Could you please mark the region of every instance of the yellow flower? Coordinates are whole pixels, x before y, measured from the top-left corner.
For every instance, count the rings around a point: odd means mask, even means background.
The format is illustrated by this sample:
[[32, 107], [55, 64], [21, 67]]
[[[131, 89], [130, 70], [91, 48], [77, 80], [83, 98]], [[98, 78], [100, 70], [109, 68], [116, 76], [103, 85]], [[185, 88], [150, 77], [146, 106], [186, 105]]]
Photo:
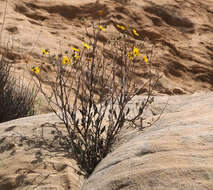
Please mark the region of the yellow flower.
[[131, 30], [134, 32], [132, 33], [136, 36], [140, 36], [139, 35], [135, 29]]
[[71, 47], [74, 52], [80, 52], [80, 50], [76, 48], [72, 47]]
[[102, 15], [103, 13], [102, 9], [101, 11], [100, 9], [98, 12], [99, 15]]
[[40, 70], [38, 67], [39, 66], [34, 66], [33, 65], [32, 70], [37, 76], [39, 74]]
[[127, 29], [123, 26], [118, 24], [117, 24], [117, 27], [123, 31]]
[[134, 56], [133, 58], [132, 52], [128, 52], [128, 56], [129, 60], [133, 60]]
[[144, 62], [147, 63], [148, 63], [148, 59], [147, 56], [144, 56]]
[[65, 56], [64, 55], [62, 62], [62, 64], [70, 64], [71, 63], [69, 57]]
[[49, 54], [49, 50], [47, 49], [42, 49], [43, 56], [44, 55], [48, 55]]
[[79, 56], [76, 52], [73, 57], [77, 60], [77, 58], [78, 60], [80, 56]]
[[134, 46], [133, 51], [134, 55], [139, 56], [140, 54], [138, 48]]
[[106, 30], [104, 29], [106, 28], [104, 28], [100, 25], [98, 25], [98, 28], [102, 31]]
[[83, 44], [86, 49], [90, 49], [90, 46], [88, 44], [84, 43]]

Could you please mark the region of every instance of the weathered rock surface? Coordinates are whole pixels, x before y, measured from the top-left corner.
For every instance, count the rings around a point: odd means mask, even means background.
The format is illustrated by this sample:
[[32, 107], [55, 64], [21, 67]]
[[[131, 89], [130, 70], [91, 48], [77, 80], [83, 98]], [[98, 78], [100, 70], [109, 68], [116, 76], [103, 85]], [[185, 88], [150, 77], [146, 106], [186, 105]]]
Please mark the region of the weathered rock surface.
[[3, 123], [0, 124], [0, 190], [10, 190], [15, 189], [20, 190], [29, 189], [27, 190], [37, 189], [42, 190], [46, 189], [50, 190], [59, 190], [80, 189], [82, 182], [82, 177], [78, 174], [78, 169], [74, 160], [70, 157], [69, 153], [65, 151], [66, 147], [59, 133], [57, 133], [56, 126], [61, 130], [63, 126], [60, 127], [60, 122], [54, 114], [48, 114], [44, 115], [41, 115], [23, 118]]
[[[113, 190], [118, 189], [135, 190], [144, 189], [148, 190], [177, 189], [183, 189], [192, 190], [197, 189], [201, 190], [208, 189], [213, 189], [213, 137], [213, 118], [211, 112], [213, 108], [213, 93], [206, 93], [198, 94], [199, 93], [188, 96], [177, 96], [169, 97], [169, 101], [168, 105], [161, 119], [149, 128], [145, 129], [143, 133], [131, 130], [124, 130], [120, 136], [120, 140], [117, 145], [114, 151], [105, 158], [96, 168], [94, 172], [84, 184], [82, 190]], [[155, 98], [155, 105], [152, 109], [159, 113], [159, 107], [163, 108], [163, 102], [165, 103], [168, 97], [166, 96]]]
[[[113, 150], [114, 151], [101, 161], [89, 179], [84, 181], [77, 171], [79, 171], [74, 161], [66, 151], [66, 147], [60, 139], [55, 127], [63, 129], [61, 124], [54, 114], [48, 114], [18, 119], [0, 124], [0, 189], [8, 190], [13, 189], [54, 189], [58, 190], [63, 189], [107, 190], [124, 189], [151, 189], [155, 190], [166, 189], [213, 189], [213, 125], [212, 127], [213, 119], [212, 115], [213, 103], [213, 93], [196, 93], [192, 95], [172, 96], [156, 96], [153, 104], [146, 112], [147, 121], [155, 122], [168, 100], [168, 104], [161, 118], [152, 126], [146, 128], [142, 131], [125, 127], [121, 132]], [[135, 104], [144, 98], [138, 95], [130, 104], [131, 110], [131, 114], [134, 114]]]
[[[204, 91], [198, 94], [169, 97], [169, 103], [162, 118], [151, 127], [144, 129], [144, 132], [130, 129], [123, 130], [115, 146], [115, 150], [102, 161], [88, 180], [84, 181], [76, 172], [77, 168], [75, 163], [66, 152], [63, 141], [56, 141], [59, 137], [55, 129], [55, 125], [61, 127], [57, 118], [52, 114], [42, 115], [20, 119], [0, 124], [0, 190], [21, 189], [57, 189], [78, 189], [82, 187], [86, 190], [111, 189], [147, 189], [159, 190], [166, 189], [213, 189], [213, 119], [212, 115], [213, 105], [213, 94], [205, 91], [213, 91], [213, 0], [200, 1], [196, 0], [148, 0], [132, 0], [128, 3], [124, 3], [124, 0], [87, 0], [83, 1], [69, 0], [14, 0], [8, 2], [0, 47], [0, 55], [7, 45], [14, 50], [7, 53], [6, 57], [12, 62], [15, 69], [14, 74], [25, 76], [26, 80], [30, 80], [31, 76], [26, 70], [30, 70], [32, 65], [40, 66], [44, 62], [40, 75], [53, 75], [52, 66], [43, 56], [41, 59], [41, 49], [49, 48], [51, 53], [61, 53], [68, 49], [71, 45], [82, 46], [82, 39], [85, 35], [84, 27], [80, 21], [83, 16], [87, 19], [88, 30], [92, 31], [91, 21], [98, 21], [98, 10], [104, 10], [101, 19], [102, 23], [107, 26], [107, 30], [103, 34], [102, 40], [109, 39], [115, 32], [119, 33], [115, 26], [119, 23], [127, 28], [127, 34], [133, 37], [132, 28], [136, 29], [140, 35], [137, 40], [146, 40], [148, 47], [154, 46], [154, 53], [153, 68], [163, 75], [159, 82], [157, 92], [171, 95], [180, 94], [187, 94]], [[166, 102], [169, 96], [160, 96], [155, 98], [152, 109], [147, 111], [148, 121], [155, 119], [159, 116], [159, 112]], [[147, 79], [147, 65], [138, 63], [135, 74], [135, 81], [139, 84]], [[6, 0], [0, 0], [0, 31], [2, 27]], [[42, 100], [42, 112], [48, 112]], [[132, 105], [134, 109], [135, 102], [141, 100], [140, 95]], [[152, 112], [155, 116], [151, 117]]]
[[[153, 68], [163, 75], [158, 87], [158, 92], [169, 94], [182, 94], [191, 93], [202, 90], [213, 90], [213, 4], [213, 0], [200, 1], [198, 0], [165, 0], [154, 1], [154, 0], [145, 1], [132, 0], [127, 3], [123, 0], [102, 0], [98, 1], [94, 0], [79, 1], [69, 0], [38, 0], [34, 1], [30, 0], [16, 0], [9, 1], [4, 28], [2, 36], [2, 44], [5, 48], [9, 40], [9, 46], [13, 46], [14, 52], [8, 54], [8, 58], [15, 62], [14, 66], [20, 74], [26, 67], [24, 60], [28, 60], [28, 65], [39, 65], [47, 60], [41, 58], [41, 48], [49, 48], [52, 53], [60, 53], [70, 48], [69, 44], [82, 47], [82, 38], [85, 37], [85, 30], [80, 21], [82, 17], [86, 17], [87, 23], [88, 31], [92, 31], [91, 21], [98, 22], [98, 10], [103, 10], [103, 14], [100, 21], [107, 26], [107, 30], [102, 34], [105, 40], [110, 39], [115, 32], [119, 33], [115, 26], [118, 24], [124, 25], [128, 30], [127, 34], [133, 37], [132, 28], [136, 29], [140, 35], [139, 40], [147, 39], [147, 47], [154, 45], [154, 51]], [[139, 85], [147, 78], [147, 67], [143, 64], [138, 64], [135, 74], [135, 79]], [[3, 20], [4, 7], [6, 0], [0, 0], [0, 15]], [[49, 63], [43, 68], [44, 74], [51, 75], [52, 71]], [[147, 53], [142, 50], [141, 53]], [[24, 73], [27, 78], [27, 72]]]

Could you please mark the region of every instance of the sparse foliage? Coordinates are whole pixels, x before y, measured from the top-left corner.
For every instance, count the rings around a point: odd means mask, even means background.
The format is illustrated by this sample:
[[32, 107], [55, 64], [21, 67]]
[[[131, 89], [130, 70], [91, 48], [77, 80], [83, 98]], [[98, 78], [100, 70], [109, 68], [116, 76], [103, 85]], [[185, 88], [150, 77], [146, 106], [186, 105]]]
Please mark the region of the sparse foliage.
[[[34, 109], [34, 103], [37, 96], [38, 90], [35, 90], [37, 89], [31, 87], [31, 83], [29, 81], [28, 86], [24, 86], [23, 80], [15, 78], [12, 71], [12, 64], [7, 60], [5, 55], [9, 54], [11, 50], [10, 51], [8, 47], [0, 54], [0, 122], [8, 121], [14, 119], [15, 119], [26, 116], [35, 114]], [[2, 35], [5, 23], [6, 17], [6, 13], [8, 4], [8, 0], [5, 1], [5, 6], [3, 16], [3, 20], [1, 24], [0, 35], [0, 45], [1, 51], [3, 48], [1, 47], [2, 43]]]
[[[100, 33], [105, 31], [100, 22], [96, 27], [93, 22], [93, 36], [88, 38], [89, 43], [84, 42], [79, 49], [73, 46], [71, 52], [66, 51], [64, 55], [55, 56], [48, 55], [55, 69], [54, 71], [56, 75], [55, 79], [47, 78], [45, 83], [50, 85], [51, 89], [51, 93], [46, 92], [41, 77], [40, 73], [36, 75], [38, 79], [36, 83], [45, 97], [51, 108], [65, 125], [68, 133], [67, 138], [73, 158], [76, 160], [80, 168], [87, 178], [91, 174], [96, 166], [111, 150], [112, 145], [124, 124], [128, 122], [133, 126], [143, 127], [141, 122], [140, 126], [136, 121], [141, 120], [144, 110], [150, 103], [153, 100], [152, 93], [160, 76], [151, 75], [151, 61], [152, 55], [144, 57], [143, 64], [150, 64], [150, 75], [149, 80], [140, 86], [136, 85], [134, 81], [135, 63], [139, 61], [140, 54], [139, 49], [145, 49], [144, 41], [139, 43], [135, 40], [128, 37], [125, 33], [104, 43], [99, 40]], [[136, 95], [147, 86], [147, 98], [139, 105], [137, 114], [132, 116], [128, 103]], [[86, 27], [86, 36], [90, 36], [87, 29]], [[135, 29], [135, 35], [140, 36]], [[119, 27], [125, 30], [120, 24]]]
[[38, 91], [30, 87], [31, 83], [29, 83], [27, 87], [24, 85], [22, 80], [16, 78], [12, 75], [11, 64], [4, 57], [4, 53], [0, 61], [1, 68], [0, 66], [0, 122], [8, 121], [14, 119], [34, 114], [34, 110], [33, 108], [34, 104]]

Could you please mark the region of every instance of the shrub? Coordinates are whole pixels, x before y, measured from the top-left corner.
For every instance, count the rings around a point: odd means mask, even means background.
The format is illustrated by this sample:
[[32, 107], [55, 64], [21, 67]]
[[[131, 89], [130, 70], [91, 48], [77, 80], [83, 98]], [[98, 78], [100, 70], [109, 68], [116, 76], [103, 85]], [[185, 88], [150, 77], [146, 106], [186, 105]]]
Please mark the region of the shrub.
[[[10, 51], [8, 47], [7, 48], [2, 54], [0, 60], [0, 122], [8, 121], [14, 119], [34, 114], [34, 103], [39, 90], [35, 90], [35, 88], [31, 88], [31, 84], [29, 81], [28, 86], [25, 86], [21, 80], [17, 80], [12, 74], [13, 74], [11, 69], [12, 67], [11, 63], [10, 63], [6, 60], [5, 55], [9, 55]], [[0, 44], [1, 46], [2, 35], [6, 18], [6, 13], [8, 5], [8, 0], [5, 1], [5, 6], [3, 16], [3, 20], [1, 25], [0, 34]]]
[[29, 82], [28, 86], [24, 86], [23, 81], [19, 80], [18, 80], [13, 76], [12, 75], [11, 64], [4, 58], [3, 54], [0, 60], [0, 66], [1, 64], [0, 71], [0, 122], [8, 121], [14, 119], [34, 114], [34, 110], [33, 108], [36, 97], [38, 92], [39, 91], [34, 89], [36, 88], [31, 88], [30, 84]]
[[[129, 122], [132, 126], [143, 127], [141, 122], [139, 125], [138, 122], [143, 120], [142, 116], [145, 109], [153, 100], [152, 92], [156, 85], [159, 77], [152, 74], [151, 69], [152, 50], [148, 58], [144, 53], [142, 64], [147, 65], [149, 78], [145, 83], [138, 86], [134, 81], [134, 75], [136, 68], [136, 64], [140, 60], [137, 58], [141, 56], [140, 49], [146, 50], [144, 43], [136, 40], [140, 35], [134, 28], [131, 34], [136, 38], [130, 38], [124, 26], [117, 24], [116, 26], [123, 34], [104, 42], [101, 41], [101, 33], [105, 31], [100, 21], [97, 27], [93, 22], [93, 27], [92, 36], [88, 32], [86, 27], [86, 34], [89, 38], [89, 43], [84, 42], [79, 50], [76, 46], [72, 46], [70, 50], [66, 51], [63, 55], [51, 56], [49, 50], [43, 50], [43, 54], [49, 57], [51, 62], [54, 66], [54, 71], [56, 75], [55, 79], [48, 78], [42, 79], [39, 67], [32, 67], [37, 79], [37, 84], [47, 101], [50, 107], [65, 125], [68, 133], [67, 138], [73, 157], [77, 162], [80, 168], [87, 178], [91, 174], [98, 163], [110, 152], [118, 134], [125, 123]], [[132, 114], [128, 104], [132, 98], [146, 88], [148, 97], [142, 100], [135, 115]], [[44, 90], [44, 82], [50, 84], [51, 90], [51, 94]], [[101, 10], [98, 14], [102, 14]]]

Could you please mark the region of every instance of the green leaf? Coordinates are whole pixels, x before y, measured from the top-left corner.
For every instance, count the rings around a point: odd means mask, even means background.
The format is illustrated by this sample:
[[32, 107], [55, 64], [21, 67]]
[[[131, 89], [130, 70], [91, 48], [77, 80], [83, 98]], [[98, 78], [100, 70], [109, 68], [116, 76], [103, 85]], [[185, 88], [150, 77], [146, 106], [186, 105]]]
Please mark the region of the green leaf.
[[98, 110], [96, 104], [93, 104], [94, 113], [93, 117], [94, 116], [98, 113]]
[[93, 104], [93, 103], [91, 99], [89, 99], [89, 109], [91, 109]]
[[105, 106], [106, 108], [108, 104], [108, 100], [106, 100], [105, 102]]
[[86, 123], [84, 116], [81, 120], [82, 127], [83, 126], [85, 126], [85, 121]]
[[76, 115], [74, 112], [75, 111], [72, 111], [71, 116], [72, 120], [75, 121]]
[[116, 120], [117, 118], [116, 110], [113, 110], [113, 113]]
[[126, 116], [129, 114], [130, 110], [129, 106], [126, 113]]
[[85, 116], [87, 114], [87, 110], [84, 106], [81, 110], [79, 107], [79, 110], [82, 116]]
[[98, 117], [95, 122], [95, 126], [98, 127], [100, 122], [100, 121], [99, 117]]
[[88, 126], [90, 126], [92, 122], [92, 121], [91, 117], [88, 117], [87, 124], [88, 122]]
[[105, 130], [106, 126], [104, 126], [101, 131], [100, 134], [101, 135]]
[[79, 120], [78, 118], [75, 124], [77, 127], [79, 123]]
[[149, 104], [152, 104], [154, 101], [154, 97], [151, 97], [150, 101], [149, 99]]
[[143, 107], [140, 107], [139, 110], [139, 114], [140, 116], [143, 112]]

